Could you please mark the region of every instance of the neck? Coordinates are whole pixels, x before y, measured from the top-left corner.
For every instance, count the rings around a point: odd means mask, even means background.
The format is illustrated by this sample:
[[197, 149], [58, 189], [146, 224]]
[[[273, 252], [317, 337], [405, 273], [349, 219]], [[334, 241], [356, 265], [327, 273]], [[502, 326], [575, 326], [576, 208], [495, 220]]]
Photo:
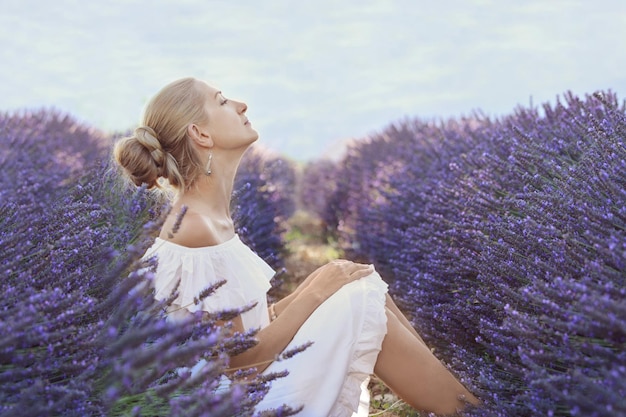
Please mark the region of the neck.
[[202, 175], [195, 180], [191, 187], [179, 196], [178, 201], [181, 205], [187, 205], [195, 211], [208, 216], [216, 220], [231, 220], [230, 210], [231, 198], [233, 191], [235, 178], [239, 164], [243, 154], [235, 155], [227, 155], [214, 153], [211, 165], [212, 174], [208, 175]]

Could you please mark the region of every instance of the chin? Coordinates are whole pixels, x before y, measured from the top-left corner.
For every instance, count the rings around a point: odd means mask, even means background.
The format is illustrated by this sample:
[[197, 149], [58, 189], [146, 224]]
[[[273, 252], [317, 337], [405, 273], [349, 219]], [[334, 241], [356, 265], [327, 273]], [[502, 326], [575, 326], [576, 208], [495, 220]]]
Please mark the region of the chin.
[[251, 147], [257, 141], [259, 137], [258, 135], [255, 135], [251, 137], [250, 138], [242, 147], [243, 149], [247, 149]]

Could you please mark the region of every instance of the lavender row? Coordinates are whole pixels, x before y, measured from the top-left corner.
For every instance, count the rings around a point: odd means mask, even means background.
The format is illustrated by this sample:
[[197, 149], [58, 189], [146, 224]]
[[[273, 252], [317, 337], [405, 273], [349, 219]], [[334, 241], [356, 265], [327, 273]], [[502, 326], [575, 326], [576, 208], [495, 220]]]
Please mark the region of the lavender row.
[[284, 243], [282, 239], [285, 221], [295, 212], [295, 189], [296, 179], [295, 168], [290, 161], [256, 145], [245, 153], [235, 179], [235, 190], [232, 207], [236, 227], [248, 244], [275, 269], [279, 270], [283, 267]]
[[613, 93], [605, 92], [580, 99], [569, 93], [555, 105], [546, 104], [539, 108], [518, 108], [512, 115], [495, 120], [481, 115], [436, 124], [407, 119], [366, 140], [353, 144], [342, 162], [334, 168], [337, 181], [327, 193], [317, 198], [328, 203], [321, 213], [351, 256], [373, 261], [392, 285], [392, 291], [439, 356], [482, 397], [485, 406], [472, 414], [488, 416], [575, 415], [598, 416], [626, 414], [626, 110]]
[[[273, 376], [262, 378], [248, 377], [244, 370], [233, 375], [236, 384], [230, 388], [217, 390], [219, 378], [224, 371], [227, 356], [250, 347], [253, 343], [252, 334], [228, 336], [216, 324], [224, 315], [174, 325], [164, 319], [167, 302], [155, 303], [150, 286], [151, 269], [139, 261], [159, 226], [163, 211], [146, 190], [130, 191], [122, 186], [116, 173], [109, 165], [111, 139], [75, 122], [71, 117], [51, 111], [0, 115], [0, 164], [4, 174], [0, 179], [0, 262], [2, 266], [0, 316], [0, 416], [169, 415], [251, 415], [253, 406], [263, 397]], [[264, 198], [254, 199], [255, 191], [267, 183], [256, 183], [239, 193], [238, 201], [257, 207], [248, 208], [258, 217], [239, 220], [240, 232], [273, 260], [273, 249], [280, 250], [281, 241], [272, 242], [270, 246], [258, 236], [245, 234], [255, 226], [246, 222], [269, 217], [273, 220], [278, 210]], [[204, 357], [210, 364], [194, 377], [187, 370]], [[200, 298], [210, 296], [210, 288]], [[291, 415], [286, 408], [281, 415]]]

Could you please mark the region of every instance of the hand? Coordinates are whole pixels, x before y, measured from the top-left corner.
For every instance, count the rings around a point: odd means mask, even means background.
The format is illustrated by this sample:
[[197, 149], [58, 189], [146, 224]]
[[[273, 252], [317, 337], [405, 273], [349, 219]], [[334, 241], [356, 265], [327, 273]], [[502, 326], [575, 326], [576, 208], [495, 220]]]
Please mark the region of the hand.
[[313, 294], [320, 297], [322, 302], [329, 297], [342, 287], [351, 282], [367, 276], [374, 272], [374, 267], [371, 265], [355, 263], [347, 260], [334, 260], [319, 268], [309, 275], [296, 290], [300, 294]]

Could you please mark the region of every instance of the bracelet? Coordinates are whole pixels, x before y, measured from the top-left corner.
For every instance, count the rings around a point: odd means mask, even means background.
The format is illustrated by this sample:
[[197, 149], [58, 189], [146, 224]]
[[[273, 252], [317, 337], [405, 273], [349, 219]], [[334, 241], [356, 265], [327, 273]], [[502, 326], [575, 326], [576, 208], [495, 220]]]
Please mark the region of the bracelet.
[[277, 315], [275, 311], [275, 305], [276, 304], [272, 303], [269, 308], [270, 317], [270, 321], [274, 321], [277, 317]]

